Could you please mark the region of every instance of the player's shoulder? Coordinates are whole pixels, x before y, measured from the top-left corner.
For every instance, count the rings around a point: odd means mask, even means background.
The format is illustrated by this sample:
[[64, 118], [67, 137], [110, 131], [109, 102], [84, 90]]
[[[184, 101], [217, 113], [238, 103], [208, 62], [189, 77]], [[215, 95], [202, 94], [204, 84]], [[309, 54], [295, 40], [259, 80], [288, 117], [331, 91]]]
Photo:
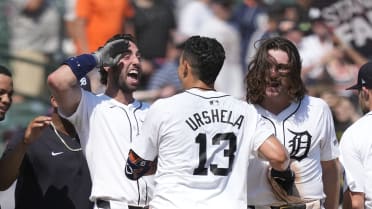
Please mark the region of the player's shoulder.
[[304, 95], [306, 96], [302, 99], [302, 103], [309, 106], [319, 110], [322, 109], [329, 109], [329, 105], [326, 102], [326, 101], [321, 98], [307, 95]]
[[[372, 113], [370, 113], [360, 118], [351, 125], [343, 132], [340, 142], [340, 147], [343, 149], [348, 149], [348, 147], [352, 144], [366, 145], [372, 143], [372, 140], [368, 140], [370, 135], [369, 128], [370, 130], [370, 125], [372, 122]], [[361, 138], [366, 140], [358, 140], [361, 139]]]
[[107, 102], [114, 99], [108, 96], [103, 93], [97, 94], [95, 94], [89, 91], [81, 90], [82, 94], [82, 98], [81, 98], [84, 102], [85, 103], [94, 104], [98, 104], [107, 101]]
[[344, 131], [347, 132], [353, 132], [353, 134], [360, 133], [367, 131], [367, 133], [370, 127], [371, 122], [372, 124], [372, 112], [366, 114], [357, 120]]

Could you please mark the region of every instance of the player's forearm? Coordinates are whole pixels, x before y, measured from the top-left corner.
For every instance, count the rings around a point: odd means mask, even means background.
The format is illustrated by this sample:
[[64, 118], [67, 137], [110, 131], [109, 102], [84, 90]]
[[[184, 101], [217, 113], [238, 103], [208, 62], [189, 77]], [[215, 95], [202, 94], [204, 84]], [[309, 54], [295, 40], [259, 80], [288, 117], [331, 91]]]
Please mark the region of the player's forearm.
[[17, 179], [19, 172], [20, 167], [22, 162], [28, 145], [22, 142], [20, 142], [15, 148], [15, 149], [11, 151], [2, 157], [0, 160], [0, 171], [0, 191], [3, 191], [9, 188], [13, 182]]
[[52, 94], [56, 99], [59, 105], [59, 109], [67, 116], [71, 115], [77, 109], [79, 102], [81, 98], [81, 92], [79, 82], [69, 66], [67, 65], [61, 65], [58, 69], [50, 74], [48, 78], [47, 82]]
[[271, 167], [278, 171], [284, 171], [288, 168], [290, 160], [288, 153], [285, 148], [279, 141], [276, 137], [272, 135], [260, 146], [259, 150], [260, 156], [261, 156], [265, 159], [268, 160]]
[[326, 195], [326, 199], [324, 205], [326, 209], [337, 209], [339, 205], [339, 201], [340, 181], [340, 171], [339, 167], [338, 160], [331, 160], [329, 161], [323, 161], [321, 162], [322, 168], [322, 173], [324, 192]]
[[53, 94], [56, 91], [66, 91], [70, 89], [75, 87], [79, 88], [78, 80], [77, 79], [74, 75], [71, 69], [68, 65], [61, 65], [58, 69], [51, 73], [48, 77], [48, 84], [52, 91]]

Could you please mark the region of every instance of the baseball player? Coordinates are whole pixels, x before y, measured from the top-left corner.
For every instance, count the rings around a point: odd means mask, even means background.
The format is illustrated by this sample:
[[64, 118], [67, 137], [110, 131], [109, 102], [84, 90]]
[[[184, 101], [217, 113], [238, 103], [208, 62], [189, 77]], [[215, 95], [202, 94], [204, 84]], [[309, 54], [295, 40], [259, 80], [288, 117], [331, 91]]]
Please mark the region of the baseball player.
[[[296, 46], [290, 41], [281, 37], [275, 37], [263, 41], [250, 64], [246, 78], [247, 90], [247, 101], [254, 104], [257, 110], [275, 130], [275, 134], [287, 149], [291, 159], [291, 167], [295, 174], [295, 186], [293, 194], [303, 199], [303, 207], [312, 208], [321, 208], [334, 209], [338, 208], [339, 185], [338, 142], [335, 133], [332, 115], [328, 105], [321, 99], [306, 95], [306, 90], [300, 76], [301, 70], [301, 60]], [[285, 201], [280, 201], [274, 196], [266, 176], [268, 165], [265, 161], [254, 159], [250, 162], [249, 176], [255, 176], [248, 180], [248, 203], [255, 208], [269, 208], [274, 205], [286, 205]]]
[[[48, 84], [60, 105], [59, 110], [61, 115], [73, 123], [80, 137], [83, 150], [87, 160], [92, 180], [92, 191], [89, 199], [95, 202], [95, 208], [109, 208], [113, 209], [140, 208], [146, 206], [151, 198], [151, 190], [152, 186], [150, 178], [142, 178], [132, 182], [123, 176], [129, 145], [140, 132], [140, 127], [147, 109], [148, 105], [134, 99], [133, 94], [139, 84], [141, 73], [140, 53], [133, 37], [126, 34], [119, 34], [111, 38], [106, 44], [93, 54], [83, 54], [69, 59], [48, 77]], [[95, 95], [79, 88], [78, 80], [96, 67], [100, 67], [101, 80], [106, 86], [106, 92], [101, 95]]]
[[342, 163], [345, 172], [343, 208], [372, 208], [372, 167], [371, 163], [372, 159], [372, 140], [371, 136], [372, 112], [372, 62], [368, 62], [362, 66], [358, 74], [358, 80], [357, 84], [347, 89], [349, 90], [353, 89], [358, 90], [359, 104], [365, 115], [348, 128], [343, 134], [340, 141], [340, 162]]
[[193, 36], [184, 42], [183, 51], [179, 63], [178, 74], [185, 91], [169, 98], [157, 100], [150, 108], [143, 125], [143, 130], [138, 137], [133, 141], [125, 172], [128, 178], [133, 179], [154, 172], [157, 165], [155, 181], [156, 185], [153, 199], [150, 203], [150, 208], [155, 209], [163, 208], [170, 209], [203, 209], [207, 208], [222, 209], [230, 208], [239, 209], [246, 209], [246, 187], [247, 175], [248, 159], [260, 155], [269, 161], [273, 168], [283, 175], [292, 174], [288, 167], [288, 156], [284, 148], [274, 136], [272, 131], [257, 113], [252, 106], [243, 101], [235, 99], [231, 96], [214, 90], [214, 82], [224, 62], [225, 53], [221, 44], [215, 40], [207, 37]]
[[58, 115], [57, 110], [58, 105], [52, 96], [50, 100], [52, 108], [52, 112], [50, 116], [43, 115], [35, 118], [31, 121], [25, 130], [19, 130], [10, 140], [0, 160], [0, 190], [8, 189], [17, 179], [14, 197], [15, 203], [15, 209], [65, 209], [69, 208], [84, 209], [92, 209], [93, 205], [89, 198], [91, 187], [91, 181], [86, 160], [81, 150], [78, 137], [72, 124]]
[[0, 66], [0, 121], [4, 120], [5, 118], [6, 113], [9, 109], [12, 103], [12, 96], [14, 92], [13, 87], [13, 81], [11, 72], [5, 67], [1, 65]]

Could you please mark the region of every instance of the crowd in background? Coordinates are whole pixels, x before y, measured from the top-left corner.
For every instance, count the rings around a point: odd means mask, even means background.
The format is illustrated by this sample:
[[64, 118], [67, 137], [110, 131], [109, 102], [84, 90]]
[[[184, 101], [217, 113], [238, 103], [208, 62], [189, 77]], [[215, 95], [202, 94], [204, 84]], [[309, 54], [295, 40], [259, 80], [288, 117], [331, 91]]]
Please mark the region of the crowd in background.
[[[244, 77], [247, 72], [247, 66], [261, 39], [274, 36], [282, 36], [292, 41], [298, 47], [302, 60], [302, 77], [310, 94], [325, 99], [333, 112], [337, 136], [340, 137], [344, 130], [361, 116], [356, 100], [356, 94], [350, 91], [345, 91], [346, 87], [355, 83], [359, 67], [367, 61], [368, 57], [359, 52], [337, 35], [312, 6], [312, 0], [158, 0], [112, 0], [108, 1], [86, 0], [23, 0], [7, 0], [0, 3], [1, 34], [0, 41], [0, 60], [3, 65], [8, 66], [13, 71], [15, 92], [12, 107], [7, 118], [1, 125], [0, 153], [2, 153], [6, 140], [20, 128], [25, 126], [31, 118], [49, 110], [48, 99], [50, 94], [45, 83], [46, 76], [67, 57], [77, 54], [93, 52], [105, 43], [112, 35], [123, 32], [132, 34], [136, 37], [143, 57], [142, 66], [144, 72], [140, 89], [136, 94], [137, 98], [151, 102], [159, 98], [170, 96], [182, 90], [177, 75], [179, 52], [179, 45], [188, 37], [195, 35], [214, 37], [223, 45], [226, 51], [226, 61], [216, 82], [216, 89], [230, 94], [243, 100], [245, 96]], [[93, 71], [90, 75], [92, 92], [102, 93], [105, 87], [100, 84], [98, 71]]]
[[[294, 42], [300, 51], [303, 66], [302, 75], [310, 94], [325, 98], [334, 112], [336, 127], [339, 134], [360, 115], [355, 100], [355, 94], [345, 91], [345, 87], [355, 82], [358, 68], [368, 59], [348, 44], [342, 41], [313, 9], [311, 0], [283, 0], [279, 1], [249, 0], [236, 1], [230, 0], [196, 0], [192, 1], [152, 0], [112, 1], [108, 2], [89, 0], [72, 0], [58, 1], [54, 0], [28, 1], [7, 0], [1, 4], [3, 20], [2, 27], [4, 32], [1, 41], [0, 57], [2, 62], [13, 70], [15, 91], [13, 112], [11, 110], [9, 119], [2, 124], [1, 132], [3, 140], [17, 127], [27, 125], [23, 122], [44, 111], [47, 105], [49, 93], [45, 85], [45, 78], [51, 70], [68, 56], [93, 52], [114, 34], [122, 32], [134, 34], [143, 56], [142, 65], [145, 75], [142, 79], [140, 91], [136, 93], [137, 97], [149, 101], [172, 95], [181, 89], [176, 72], [179, 54], [178, 45], [189, 36], [198, 34], [217, 38], [225, 48], [227, 56], [224, 66], [216, 83], [217, 90], [224, 91], [239, 98], [245, 98], [243, 79], [247, 69], [247, 64], [254, 53], [260, 39], [273, 36], [283, 36]], [[90, 74], [93, 93], [101, 93], [105, 87], [100, 84], [97, 71]]]
[[[226, 61], [216, 82], [216, 89], [243, 99], [245, 95], [243, 81], [247, 66], [261, 39], [274, 36], [283, 36], [294, 42], [300, 51], [303, 66], [302, 76], [311, 95], [325, 98], [334, 112], [336, 128], [339, 134], [360, 115], [356, 102], [356, 95], [344, 89], [355, 82], [358, 68], [368, 60], [334, 33], [332, 29], [312, 7], [312, 0], [283, 0], [279, 1], [259, 0], [196, 0], [192, 1], [178, 0], [134, 0], [130, 1], [114, 0], [109, 2], [90, 0], [31, 0], [27, 1], [7, 0], [1, 4], [3, 20], [2, 27], [6, 33], [1, 38], [1, 48], [0, 53], [1, 61], [13, 71], [15, 91], [14, 104], [7, 121], [3, 122], [1, 132], [4, 143], [13, 130], [26, 125], [26, 121], [47, 109], [49, 93], [45, 84], [45, 78], [55, 66], [60, 64], [66, 57], [77, 54], [93, 52], [114, 34], [122, 32], [134, 34], [137, 39], [143, 57], [142, 65], [145, 76], [143, 76], [140, 90], [136, 94], [137, 98], [150, 101], [175, 94], [181, 90], [177, 75], [179, 51], [178, 47], [188, 36], [199, 35], [214, 37], [222, 43], [227, 53]], [[105, 87], [100, 84], [98, 71], [90, 73], [92, 92], [101, 93]]]

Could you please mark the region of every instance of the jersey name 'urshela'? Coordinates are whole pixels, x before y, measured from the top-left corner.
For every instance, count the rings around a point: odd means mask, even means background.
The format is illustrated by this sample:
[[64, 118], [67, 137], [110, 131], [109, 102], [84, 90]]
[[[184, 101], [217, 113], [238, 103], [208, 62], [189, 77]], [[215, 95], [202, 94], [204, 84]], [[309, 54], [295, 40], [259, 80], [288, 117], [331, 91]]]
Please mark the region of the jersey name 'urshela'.
[[244, 119], [244, 115], [240, 115], [237, 117], [232, 117], [233, 113], [231, 110], [217, 109], [211, 109], [209, 110], [205, 110], [199, 113], [195, 113], [191, 116], [185, 121], [190, 128], [194, 131], [196, 130], [203, 125], [213, 123], [224, 123], [229, 124], [233, 126], [237, 126], [238, 129], [240, 129]]

